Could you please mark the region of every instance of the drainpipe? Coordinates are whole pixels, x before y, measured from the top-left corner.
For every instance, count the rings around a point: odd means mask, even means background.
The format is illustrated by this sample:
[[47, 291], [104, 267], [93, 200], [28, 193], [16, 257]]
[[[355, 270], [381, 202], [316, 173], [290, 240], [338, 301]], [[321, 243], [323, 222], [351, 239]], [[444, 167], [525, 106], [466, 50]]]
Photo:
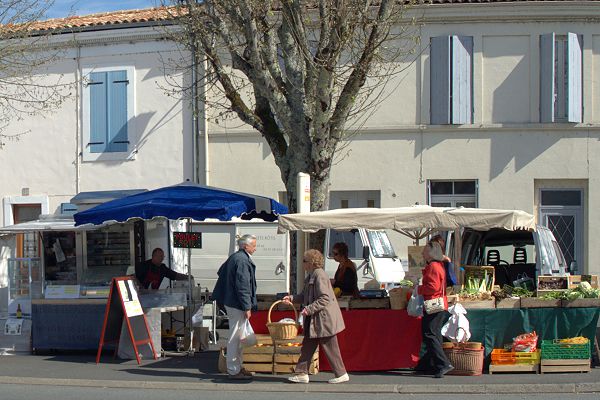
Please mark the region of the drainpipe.
[[198, 112], [197, 85], [197, 53], [195, 40], [193, 40], [191, 52], [192, 52], [191, 80], [192, 110], [192, 128], [193, 150], [193, 155], [192, 159], [193, 163], [193, 183], [199, 183], [198, 162], [199, 148], [198, 137], [199, 133], [198, 124]]
[[75, 90], [76, 96], [75, 100], [76, 122], [75, 133], [76, 137], [75, 162], [75, 196], [80, 192], [80, 156], [81, 150], [80, 152], [81, 120], [80, 87], [82, 79], [81, 62], [81, 47], [78, 43], [77, 47], [76, 60], [77, 69], [76, 70], [76, 86]]
[[210, 169], [209, 148], [209, 144], [208, 125], [206, 107], [206, 98], [207, 76], [208, 63], [205, 57], [203, 61], [203, 67], [202, 92], [203, 105], [202, 114], [202, 123], [204, 142], [204, 173], [205, 179], [204, 184], [208, 186], [210, 183]]

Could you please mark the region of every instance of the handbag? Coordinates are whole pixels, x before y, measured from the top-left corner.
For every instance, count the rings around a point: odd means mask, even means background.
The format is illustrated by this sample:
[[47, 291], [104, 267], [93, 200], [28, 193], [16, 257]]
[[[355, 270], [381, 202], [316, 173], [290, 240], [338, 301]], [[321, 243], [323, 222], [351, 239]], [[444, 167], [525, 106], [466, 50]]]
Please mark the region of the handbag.
[[408, 303], [407, 308], [407, 312], [409, 316], [416, 317], [423, 317], [423, 296], [418, 294], [418, 284], [413, 289], [412, 294]]
[[424, 309], [425, 311], [428, 315], [437, 313], [445, 310], [444, 295], [445, 297], [445, 289], [444, 287], [442, 296], [440, 297], [435, 298], [427, 300], [424, 300]]

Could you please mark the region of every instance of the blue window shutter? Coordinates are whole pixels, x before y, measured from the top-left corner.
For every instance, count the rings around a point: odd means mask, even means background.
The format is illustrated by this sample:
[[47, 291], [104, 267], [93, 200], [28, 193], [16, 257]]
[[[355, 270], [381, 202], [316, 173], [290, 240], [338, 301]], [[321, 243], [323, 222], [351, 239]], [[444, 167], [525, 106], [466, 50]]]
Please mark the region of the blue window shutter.
[[450, 114], [450, 36], [431, 37], [430, 48], [430, 124], [447, 124], [451, 123]]
[[451, 36], [452, 46], [452, 88], [451, 92], [452, 102], [452, 113], [451, 122], [454, 124], [472, 124], [472, 66], [473, 38], [468, 36]]
[[568, 121], [578, 123], [582, 122], [583, 107], [582, 106], [582, 38], [578, 35], [574, 33], [568, 33], [568, 100]]
[[555, 122], [554, 112], [555, 82], [555, 36], [554, 32], [549, 34], [544, 34], [540, 36], [540, 97], [540, 122], [545, 123]]
[[108, 141], [107, 152], [126, 152], [128, 148], [128, 135], [127, 124], [128, 120], [127, 99], [127, 87], [129, 83], [126, 70], [121, 71], [113, 71], [108, 73], [108, 79], [109, 83], [108, 88]]
[[106, 151], [107, 141], [107, 98], [106, 94], [107, 80], [107, 73], [103, 72], [91, 73], [88, 84], [90, 97], [90, 136], [88, 146], [90, 153], [100, 153]]

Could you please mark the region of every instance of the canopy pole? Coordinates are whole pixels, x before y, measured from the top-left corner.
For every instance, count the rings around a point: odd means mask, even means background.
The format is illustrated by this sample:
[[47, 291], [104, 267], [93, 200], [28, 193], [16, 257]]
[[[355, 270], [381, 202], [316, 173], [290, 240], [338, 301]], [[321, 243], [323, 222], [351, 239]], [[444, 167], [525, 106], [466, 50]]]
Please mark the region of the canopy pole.
[[[310, 175], [300, 172], [297, 176], [297, 194], [296, 198], [297, 204], [297, 213], [311, 213], [310, 204], [311, 194]], [[296, 236], [297, 241], [296, 248], [296, 293], [302, 293], [304, 286], [304, 280], [303, 255], [307, 248], [307, 239], [308, 235], [299, 229]]]
[[[188, 246], [187, 251], [187, 259], [188, 289], [188, 300], [187, 300], [189, 332], [189, 345], [187, 350], [189, 354], [193, 354], [193, 325], [192, 316], [195, 311], [193, 308], [195, 305], [194, 299], [192, 297], [193, 293], [191, 269], [191, 247]], [[187, 231], [188, 233], [192, 232], [192, 219], [187, 217]]]

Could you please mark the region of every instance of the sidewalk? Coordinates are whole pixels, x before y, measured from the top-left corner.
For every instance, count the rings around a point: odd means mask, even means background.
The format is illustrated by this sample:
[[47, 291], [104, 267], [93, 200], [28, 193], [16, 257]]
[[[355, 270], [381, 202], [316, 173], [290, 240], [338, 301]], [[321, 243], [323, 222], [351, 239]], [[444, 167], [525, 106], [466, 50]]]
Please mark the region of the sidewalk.
[[101, 359], [100, 365], [95, 364], [95, 354], [17, 355], [0, 357], [0, 383], [54, 385], [95, 387], [194, 390], [198, 389], [207, 390], [278, 392], [298, 391], [303, 392], [378, 393], [410, 393], [414, 394], [441, 393], [501, 394], [508, 393], [600, 393], [600, 368], [594, 369], [589, 373], [547, 374], [485, 374], [478, 377], [448, 376], [441, 379], [413, 376], [407, 371], [352, 373], [350, 383], [331, 385], [325, 382], [334, 375], [326, 371], [311, 377], [311, 384], [290, 384], [286, 382], [287, 375], [277, 375], [257, 374], [252, 382], [233, 382], [217, 372], [217, 351], [209, 351], [189, 356], [168, 357], [156, 360], [143, 360], [140, 366], [133, 360], [116, 360], [107, 352]]

